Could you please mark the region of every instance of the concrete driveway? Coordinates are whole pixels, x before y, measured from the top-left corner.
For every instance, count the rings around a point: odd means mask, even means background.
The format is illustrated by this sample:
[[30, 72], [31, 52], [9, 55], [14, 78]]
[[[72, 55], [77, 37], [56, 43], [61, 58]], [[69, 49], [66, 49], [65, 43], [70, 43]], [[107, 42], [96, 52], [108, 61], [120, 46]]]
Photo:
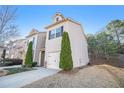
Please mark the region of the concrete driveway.
[[0, 88], [18, 88], [26, 85], [38, 80], [51, 75], [55, 74], [60, 70], [49, 69], [40, 67], [36, 67], [37, 70], [34, 70], [20, 73], [9, 75], [0, 77]]

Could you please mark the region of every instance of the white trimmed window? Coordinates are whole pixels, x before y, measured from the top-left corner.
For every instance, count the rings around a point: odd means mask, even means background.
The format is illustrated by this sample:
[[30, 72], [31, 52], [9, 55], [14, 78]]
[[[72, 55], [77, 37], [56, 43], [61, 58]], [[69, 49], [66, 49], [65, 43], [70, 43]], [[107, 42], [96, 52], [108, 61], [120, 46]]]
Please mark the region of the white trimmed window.
[[55, 30], [51, 30], [50, 32], [49, 30], [49, 39], [51, 39], [55, 38], [55, 33], [56, 31]]
[[49, 40], [57, 37], [61, 37], [63, 32], [63, 26], [59, 27], [59, 28], [49, 31]]
[[63, 26], [62, 26], [56, 29], [56, 37], [58, 37], [62, 36], [63, 30]]

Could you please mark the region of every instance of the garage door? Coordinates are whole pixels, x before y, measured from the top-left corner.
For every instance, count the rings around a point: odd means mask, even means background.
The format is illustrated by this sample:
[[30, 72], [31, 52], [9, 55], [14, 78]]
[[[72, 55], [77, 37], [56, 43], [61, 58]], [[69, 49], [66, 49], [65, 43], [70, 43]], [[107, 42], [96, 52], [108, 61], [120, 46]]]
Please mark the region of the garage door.
[[58, 52], [54, 52], [56, 53], [49, 53], [48, 56], [48, 65], [47, 66], [48, 68], [59, 69], [59, 61], [60, 53]]

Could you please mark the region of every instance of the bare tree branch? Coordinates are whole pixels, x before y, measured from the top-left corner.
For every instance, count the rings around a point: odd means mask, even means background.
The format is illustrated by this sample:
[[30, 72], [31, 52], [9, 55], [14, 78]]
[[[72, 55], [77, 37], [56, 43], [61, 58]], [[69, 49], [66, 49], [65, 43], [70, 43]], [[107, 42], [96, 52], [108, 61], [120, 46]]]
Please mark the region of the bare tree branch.
[[1, 6], [0, 9], [0, 42], [3, 41], [8, 40], [6, 39], [12, 38], [12, 37], [17, 35], [17, 25], [16, 25], [13, 23], [16, 17], [16, 13], [17, 9], [13, 6]]

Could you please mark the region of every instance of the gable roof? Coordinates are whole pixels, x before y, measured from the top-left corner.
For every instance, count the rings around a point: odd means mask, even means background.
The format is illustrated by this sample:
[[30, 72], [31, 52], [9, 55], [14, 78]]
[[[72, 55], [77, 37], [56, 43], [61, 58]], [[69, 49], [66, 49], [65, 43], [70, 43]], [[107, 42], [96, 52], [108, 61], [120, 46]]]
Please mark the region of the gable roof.
[[26, 36], [26, 38], [34, 35], [39, 33], [39, 31], [38, 30], [33, 28], [29, 34], [30, 35]]
[[61, 16], [63, 20], [64, 19], [65, 19], [64, 15], [62, 13], [58, 12], [55, 12], [57, 13], [53, 16], [53, 20], [56, 16]]
[[82, 25], [80, 23], [75, 21], [70, 18], [66, 18], [62, 20], [52, 24], [45, 27], [45, 29], [48, 29], [58, 24], [69, 21], [79, 25]]
[[85, 36], [84, 30], [81, 24], [82, 23], [80, 23], [76, 21], [71, 18], [64, 18], [63, 20], [59, 21], [45, 27], [45, 29], [48, 29], [52, 27], [61, 23], [63, 23], [69, 21], [76, 24], [80, 26], [82, 30], [82, 32], [86, 40], [86, 34]]

